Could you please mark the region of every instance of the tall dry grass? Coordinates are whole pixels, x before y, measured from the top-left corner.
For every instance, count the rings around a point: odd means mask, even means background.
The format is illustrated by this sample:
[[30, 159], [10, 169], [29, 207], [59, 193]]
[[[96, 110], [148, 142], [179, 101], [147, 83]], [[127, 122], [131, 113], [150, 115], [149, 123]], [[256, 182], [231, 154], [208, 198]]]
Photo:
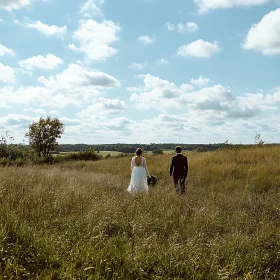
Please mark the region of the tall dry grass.
[[54, 166], [27, 167], [19, 168], [0, 168], [0, 279], [208, 279], [280, 279], [280, 241], [279, 237], [280, 219], [280, 147], [253, 147], [202, 153], [188, 152], [190, 170], [187, 185], [187, 196], [176, 196], [169, 173], [170, 155], [148, 156], [147, 161], [150, 173], [159, 177], [159, 184], [150, 188], [149, 194], [130, 195], [126, 191], [130, 178], [130, 158], [111, 159], [94, 162], [77, 162]]

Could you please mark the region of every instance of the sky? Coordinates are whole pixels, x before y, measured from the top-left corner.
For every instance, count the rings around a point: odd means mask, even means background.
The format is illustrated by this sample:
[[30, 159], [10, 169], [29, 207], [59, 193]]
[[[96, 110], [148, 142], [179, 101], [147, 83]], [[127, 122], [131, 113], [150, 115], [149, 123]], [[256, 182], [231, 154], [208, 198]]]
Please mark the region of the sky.
[[268, 143], [280, 143], [280, 0], [274, 0], [66, 0], [0, 0], [0, 135], [5, 135], [7, 130], [17, 143], [28, 142], [25, 136], [31, 123], [48, 116], [61, 119], [65, 126], [65, 132], [59, 142], [71, 144], [134, 143], [220, 143], [247, 144], [254, 143], [255, 136], [260, 133], [262, 140]]

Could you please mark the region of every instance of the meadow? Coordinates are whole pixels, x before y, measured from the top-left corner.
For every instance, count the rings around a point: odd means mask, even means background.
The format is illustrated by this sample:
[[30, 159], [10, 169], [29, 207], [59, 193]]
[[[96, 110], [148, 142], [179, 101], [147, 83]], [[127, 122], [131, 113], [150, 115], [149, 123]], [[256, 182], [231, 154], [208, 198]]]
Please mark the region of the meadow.
[[262, 145], [248, 148], [226, 149], [209, 152], [187, 152], [190, 168], [187, 183], [187, 194], [183, 196], [176, 196], [172, 180], [169, 175], [170, 154], [146, 156], [150, 173], [159, 177], [159, 183], [150, 189], [148, 194], [129, 195], [126, 191], [130, 178], [130, 157], [104, 159], [97, 161], [80, 161], [49, 165], [14, 167], [0, 167], [0, 279], [174, 279], [280, 279], [280, 147]]

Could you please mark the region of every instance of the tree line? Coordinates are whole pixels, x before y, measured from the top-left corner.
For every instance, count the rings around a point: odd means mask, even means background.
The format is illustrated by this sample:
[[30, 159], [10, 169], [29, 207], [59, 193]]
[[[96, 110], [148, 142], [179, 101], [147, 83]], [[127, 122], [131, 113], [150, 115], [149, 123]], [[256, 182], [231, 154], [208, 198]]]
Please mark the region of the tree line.
[[60, 144], [57, 150], [59, 152], [73, 152], [86, 150], [92, 147], [97, 151], [113, 151], [125, 153], [135, 153], [136, 148], [140, 147], [144, 149], [144, 151], [152, 151], [160, 149], [161, 150], [174, 150], [177, 145], [181, 146], [183, 150], [190, 151], [212, 151], [218, 149], [226, 145], [224, 143], [212, 144], [193, 144], [171, 143], [163, 143], [139, 144], [138, 143], [132, 144], [125, 144], [117, 143], [115, 144]]

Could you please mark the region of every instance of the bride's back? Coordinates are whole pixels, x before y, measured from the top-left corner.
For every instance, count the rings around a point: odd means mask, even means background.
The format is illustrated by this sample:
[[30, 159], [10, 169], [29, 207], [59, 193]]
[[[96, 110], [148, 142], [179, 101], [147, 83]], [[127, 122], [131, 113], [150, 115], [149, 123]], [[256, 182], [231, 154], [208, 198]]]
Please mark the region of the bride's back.
[[142, 162], [142, 157], [140, 156], [136, 156], [134, 160], [135, 160], [135, 164], [136, 166], [140, 166]]

